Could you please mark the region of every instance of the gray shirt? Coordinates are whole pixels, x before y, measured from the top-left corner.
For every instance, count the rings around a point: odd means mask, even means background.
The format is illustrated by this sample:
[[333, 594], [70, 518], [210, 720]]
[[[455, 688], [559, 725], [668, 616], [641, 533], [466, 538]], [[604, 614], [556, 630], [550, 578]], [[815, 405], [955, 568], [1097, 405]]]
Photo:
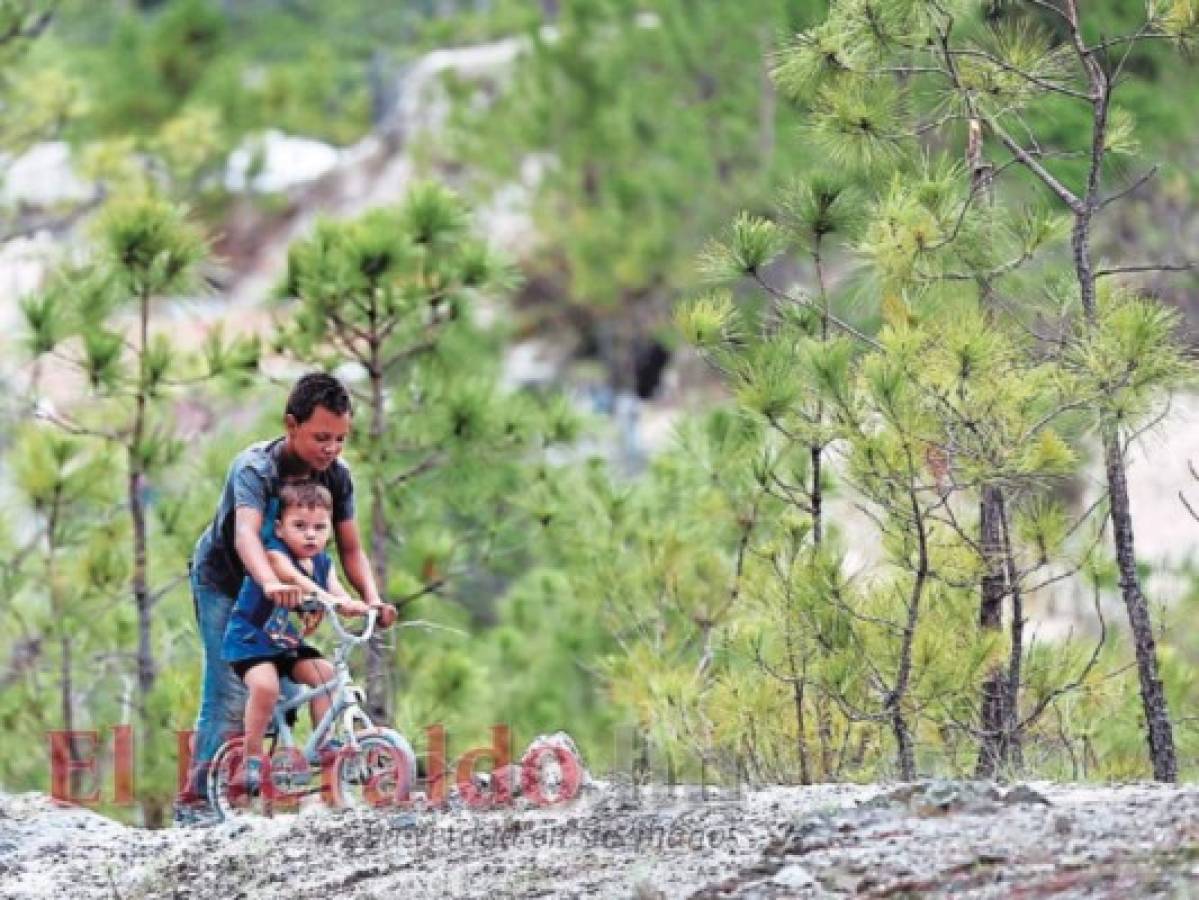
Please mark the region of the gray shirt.
[[[283, 438], [256, 443], [245, 449], [233, 460], [224, 483], [215, 517], [199, 538], [192, 558], [192, 567], [198, 578], [232, 598], [238, 594], [246, 572], [235, 546], [235, 515], [237, 507], [250, 507], [263, 513], [263, 540], [272, 535], [278, 512], [278, 493], [283, 481], [278, 467]], [[333, 499], [333, 524], [354, 518], [353, 484], [348, 465], [339, 459], [323, 472], [312, 472], [311, 479], [327, 488]]]

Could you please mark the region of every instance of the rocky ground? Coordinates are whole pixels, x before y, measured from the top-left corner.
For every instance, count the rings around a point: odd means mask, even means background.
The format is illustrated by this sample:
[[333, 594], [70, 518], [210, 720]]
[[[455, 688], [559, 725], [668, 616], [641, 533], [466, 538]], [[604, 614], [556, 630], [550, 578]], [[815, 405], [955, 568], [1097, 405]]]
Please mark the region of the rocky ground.
[[255, 898], [528, 897], [541, 896], [753, 898], [870, 896], [1199, 898], [1199, 787], [1034, 785], [1003, 788], [977, 783], [927, 782], [914, 785], [777, 787], [744, 792], [740, 797], [700, 799], [697, 790], [641, 792], [599, 782], [567, 806], [474, 812], [332, 811], [316, 803], [294, 814], [229, 823], [205, 830], [150, 831], [123, 826], [83, 809], [58, 809], [40, 795], [0, 796], [0, 898]]

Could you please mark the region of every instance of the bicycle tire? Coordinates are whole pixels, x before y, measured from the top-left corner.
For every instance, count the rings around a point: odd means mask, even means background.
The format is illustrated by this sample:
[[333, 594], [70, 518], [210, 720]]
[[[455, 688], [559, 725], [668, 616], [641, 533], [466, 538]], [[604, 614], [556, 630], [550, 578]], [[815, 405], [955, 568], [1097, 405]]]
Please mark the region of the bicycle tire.
[[[376, 728], [355, 734], [360, 749], [356, 752], [347, 747], [339, 751], [333, 766], [331, 782], [332, 793], [331, 800], [334, 806], [353, 809], [394, 805], [407, 799], [414, 788], [416, 776], [416, 758], [410, 744], [403, 736], [391, 729]], [[397, 776], [404, 778], [402, 784], [396, 780]]]
[[208, 797], [213, 807], [225, 822], [251, 813], [253, 805], [248, 796], [236, 790], [237, 777], [244, 767], [244, 745], [240, 737], [225, 742], [219, 747], [209, 764], [207, 777]]
[[305, 791], [298, 795], [286, 792], [294, 788], [294, 784], [280, 788], [278, 779], [287, 778], [292, 771], [290, 762], [300, 762], [304, 779], [301, 786], [315, 782], [314, 773], [310, 771], [307, 761], [298, 756], [294, 759], [277, 755], [273, 757], [274, 767], [268, 771], [272, 784], [278, 793], [268, 794], [269, 786], [264, 784], [261, 795], [252, 798], [237, 786], [244, 763], [244, 746], [242, 738], [235, 738], [221, 745], [210, 764], [208, 772], [208, 795], [213, 806], [218, 812], [222, 820], [230, 820], [255, 812], [269, 817], [278, 812], [295, 812]]

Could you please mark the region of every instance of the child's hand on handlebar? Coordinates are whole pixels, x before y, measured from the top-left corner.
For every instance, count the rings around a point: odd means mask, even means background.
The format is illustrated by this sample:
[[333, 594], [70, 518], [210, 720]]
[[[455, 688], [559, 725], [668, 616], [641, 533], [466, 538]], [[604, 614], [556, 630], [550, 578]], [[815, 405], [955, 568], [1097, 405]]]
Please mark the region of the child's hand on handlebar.
[[294, 609], [299, 607], [303, 599], [301, 590], [298, 586], [279, 581], [265, 582], [262, 587], [263, 594], [270, 602], [288, 609]]

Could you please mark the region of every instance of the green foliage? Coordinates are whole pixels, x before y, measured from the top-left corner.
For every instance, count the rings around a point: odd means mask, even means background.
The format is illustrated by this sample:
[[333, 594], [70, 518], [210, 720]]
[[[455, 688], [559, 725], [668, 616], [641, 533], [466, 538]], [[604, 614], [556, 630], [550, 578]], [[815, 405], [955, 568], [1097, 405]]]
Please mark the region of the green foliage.
[[[787, 242], [768, 216], [742, 214], [728, 239], [706, 250], [699, 269], [719, 282], [750, 276], [763, 289], [762, 311], [725, 293], [681, 305], [675, 318], [688, 339], [723, 372], [739, 409], [770, 424], [762, 460], [745, 464], [786, 526], [755, 529], [741, 577], [759, 618], [729, 617], [728, 633], [742, 638], [741, 665], [706, 649], [686, 692], [673, 699], [692, 708], [670, 739], [731, 753], [747, 743], [777, 763], [775, 748], [793, 741], [802, 779], [829, 772], [828, 760], [814, 750], [834, 730], [880, 730], [895, 753], [858, 764], [911, 778], [920, 767], [969, 766], [960, 738], [977, 715], [973, 699], [987, 673], [1010, 670], [1019, 705], [1008, 726], [1039, 738], [1046, 709], [1095, 668], [1073, 645], [1060, 658], [977, 627], [978, 580], [988, 571], [974, 530], [981, 486], [1001, 485], [1011, 519], [1002, 533], [1009, 590], [1029, 591], [1053, 560], [1090, 572], [1097, 568], [1089, 513], [1073, 520], [1053, 497], [1055, 483], [1079, 471], [1082, 433], [1075, 409], [1086, 408], [1092, 422], [1110, 408], [1130, 431], [1191, 375], [1175, 346], [1176, 320], [1164, 307], [1105, 284], [1094, 318], [1065, 318], [1075, 329], [1053, 348], [999, 318], [994, 297], [1029, 292], [1022, 270], [1034, 259], [1063, 252], [1069, 224], [1062, 216], [993, 185], [1001, 170], [979, 153], [1017, 112], [1038, 107], [1048, 84], [1069, 83], [1075, 61], [1047, 30], [1018, 17], [985, 28], [973, 7], [843, 2], [777, 56], [773, 74], [782, 92], [805, 108], [835, 176], [810, 175], [779, 201]], [[845, 551], [835, 532], [825, 534], [824, 468], [839, 458], [838, 474], [871, 523], [879, 555], [859, 585], [839, 584]], [[864, 265], [864, 287], [886, 325], [866, 335], [843, 321], [844, 296], [829, 290], [827, 235]], [[817, 290], [776, 287], [762, 267], [793, 247], [809, 258]], [[927, 133], [955, 142], [950, 122], [973, 117], [966, 165], [928, 151]], [[1137, 153], [1131, 117], [1114, 110], [1105, 151]], [[727, 703], [731, 696], [748, 703], [770, 724], [751, 727]], [[635, 679], [644, 657], [631, 647], [625, 679]], [[651, 695], [676, 669], [643, 676]], [[711, 718], [700, 712], [719, 696], [722, 704]], [[830, 325], [851, 337], [830, 341]], [[643, 714], [670, 715], [643, 702]]]
[[264, 4], [221, 5], [209, 0], [184, 0], [144, 13], [99, 4], [63, 3], [45, 55], [66, 60], [66, 69], [87, 88], [90, 112], [80, 129], [89, 137], [114, 137], [133, 132], [152, 145], [159, 135], [181, 137], [180, 109], [201, 111], [213, 128], [191, 121], [202, 143], [193, 147], [193, 161], [203, 148], [221, 159], [242, 135], [272, 127], [346, 144], [360, 137], [370, 125], [370, 96], [363, 72], [380, 46], [402, 47], [417, 15], [406, 7], [384, 9], [356, 0], [301, 9]]
[[754, 275], [772, 261], [783, 249], [783, 236], [776, 224], [766, 219], [742, 213], [734, 220], [729, 237], [726, 242], [711, 242], [700, 257], [699, 268], [704, 275], [713, 280], [725, 281], [745, 275]]
[[49, 352], [64, 339], [67, 325], [64, 320], [62, 304], [47, 293], [34, 293], [21, 298], [20, 305], [21, 313], [28, 327], [28, 333], [25, 350], [33, 357]]
[[21, 152], [38, 140], [59, 137], [66, 126], [86, 113], [87, 108], [79, 81], [60, 69], [54, 68], [37, 68], [31, 70], [23, 67], [14, 72], [4, 97], [6, 113], [6, 125], [0, 128], [0, 145], [9, 151]]
[[899, 92], [886, 83], [868, 83], [854, 79], [841, 85], [824, 87], [817, 96], [813, 111], [812, 130], [817, 145], [834, 165], [866, 170], [895, 158], [899, 152], [899, 134], [905, 117]]
[[1186, 359], [1178, 337], [1179, 314], [1161, 303], [1115, 286], [1101, 293], [1097, 322], [1075, 346], [1069, 360], [1081, 381], [1097, 397], [1104, 407], [1113, 411], [1123, 427], [1133, 428], [1161, 403], [1163, 395], [1190, 382], [1194, 376], [1193, 367]]
[[457, 148], [449, 152], [479, 168], [481, 191], [518, 175], [529, 158], [543, 161], [533, 190], [532, 213], [542, 248], [525, 262], [525, 269], [564, 301], [591, 311], [604, 322], [626, 320], [632, 309], [642, 309], [651, 325], [665, 320], [667, 302], [696, 280], [691, 261], [720, 222], [777, 178], [783, 158], [804, 152], [790, 116], [764, 94], [760, 59], [775, 30], [786, 26], [796, 10], [776, 0], [754, 0], [732, 17], [715, 6], [659, 0], [635, 8], [619, 0], [589, 0], [563, 5], [550, 31], [529, 30], [529, 49], [517, 58], [512, 78], [495, 102], [475, 103], [469, 90], [455, 108]]
[[158, 295], [182, 290], [189, 286], [194, 267], [204, 253], [204, 244], [197, 231], [185, 221], [182, 210], [161, 199], [150, 197], [135, 197], [113, 201], [98, 222], [98, 232], [108, 255], [108, 264], [126, 283], [130, 292], [135, 295]]
[[[23, 521], [25, 548], [12, 555], [5, 599], [0, 608], [9, 653], [0, 715], [7, 725], [6, 739], [35, 747], [45, 746], [47, 728], [86, 727], [94, 716], [107, 712], [85, 701], [82, 694], [93, 672], [92, 657], [119, 653], [122, 646], [106, 606], [111, 590], [120, 590], [128, 576], [126, 555], [111, 558], [116, 548], [112, 531], [91, 527], [94, 520], [112, 517], [119, 494], [109, 474], [115, 465], [112, 454], [90, 442], [61, 432], [49, 424], [33, 423], [21, 428], [12, 447], [13, 513]], [[5, 754], [0, 776], [5, 783], [48, 784], [43, 753]]]
[[[29, 433], [20, 448], [20, 484], [45, 533], [38, 540], [48, 578], [45, 596], [32, 589], [12, 608], [25, 604], [22, 626], [32, 642], [55, 640], [59, 669], [61, 720], [76, 728], [92, 714], [100, 721], [120, 722], [122, 706], [137, 709], [143, 800], [148, 815], [161, 808], [174, 790], [172, 726], [184, 676], [167, 666], [165, 680], [158, 682], [162, 657], [171, 655], [178, 629], [189, 621], [178, 576], [201, 524], [180, 499], [185, 490], [173, 482], [187, 450], [174, 425], [172, 405], [185, 384], [193, 388], [220, 375], [242, 380], [257, 360], [256, 343], [242, 339], [225, 345], [216, 333], [209, 339], [203, 361], [180, 351], [166, 330], [157, 327], [157, 312], [166, 295], [189, 289], [206, 248], [199, 231], [186, 220], [183, 210], [150, 193], [132, 192], [110, 202], [95, 222], [96, 245], [91, 259], [63, 272], [39, 295], [21, 305], [30, 331], [25, 345], [38, 357], [51, 353], [73, 364], [88, 381], [85, 402], [46, 415], [52, 423]], [[87, 683], [89, 676], [101, 678], [90, 694], [77, 696], [77, 683]], [[128, 648], [138, 647], [131, 666]]]
[[715, 291], [708, 294], [680, 304], [676, 309], [675, 325], [687, 340], [701, 350], [711, 350], [734, 339], [731, 329], [735, 328], [733, 300], [728, 291]]
[[842, 174], [830, 174], [817, 169], [808, 178], [793, 183], [781, 196], [780, 205], [784, 213], [783, 223], [800, 241], [813, 242], [833, 235], [842, 236], [852, 235], [860, 225], [861, 203], [854, 184]]

